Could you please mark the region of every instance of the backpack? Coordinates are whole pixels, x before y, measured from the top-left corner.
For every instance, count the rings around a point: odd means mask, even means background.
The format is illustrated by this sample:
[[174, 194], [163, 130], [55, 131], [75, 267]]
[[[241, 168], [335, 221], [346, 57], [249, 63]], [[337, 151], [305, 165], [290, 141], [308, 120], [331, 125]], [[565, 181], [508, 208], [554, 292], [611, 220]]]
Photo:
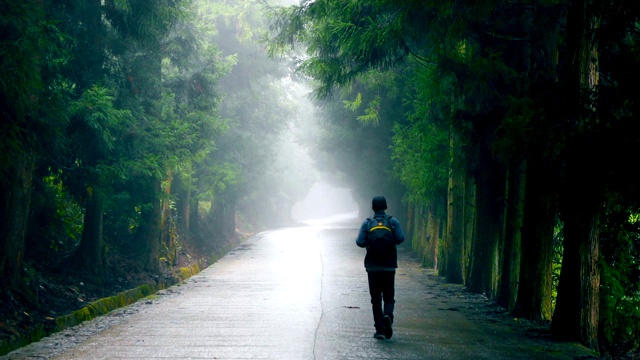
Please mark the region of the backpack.
[[395, 246], [393, 228], [390, 223], [391, 216], [387, 215], [382, 216], [377, 216], [372, 219], [369, 219], [369, 227], [367, 235], [367, 253], [375, 263], [381, 263], [392, 254]]

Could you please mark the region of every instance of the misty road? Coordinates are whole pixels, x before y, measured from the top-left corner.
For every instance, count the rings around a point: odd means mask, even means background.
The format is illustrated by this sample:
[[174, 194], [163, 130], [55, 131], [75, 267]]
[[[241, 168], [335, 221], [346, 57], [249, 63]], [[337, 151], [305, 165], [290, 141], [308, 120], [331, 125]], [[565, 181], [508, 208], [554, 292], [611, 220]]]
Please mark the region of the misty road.
[[358, 223], [354, 219], [340, 224], [312, 223], [307, 227], [289, 228], [261, 233], [245, 242], [219, 261], [179, 286], [175, 286], [137, 305], [140, 310], [62, 353], [53, 350], [72, 335], [58, 334], [3, 357], [7, 359], [41, 358], [72, 359], [283, 359], [291, 360], [328, 359], [570, 359], [588, 352], [570, 344], [550, 343], [522, 336], [523, 328], [482, 320], [476, 311], [489, 303], [478, 296], [466, 293], [461, 286], [444, 284], [434, 280], [433, 271], [423, 268], [404, 251], [400, 251], [400, 266], [396, 278], [396, 319], [393, 338], [381, 341], [373, 338], [373, 327], [366, 276], [362, 262], [365, 251], [354, 244]]

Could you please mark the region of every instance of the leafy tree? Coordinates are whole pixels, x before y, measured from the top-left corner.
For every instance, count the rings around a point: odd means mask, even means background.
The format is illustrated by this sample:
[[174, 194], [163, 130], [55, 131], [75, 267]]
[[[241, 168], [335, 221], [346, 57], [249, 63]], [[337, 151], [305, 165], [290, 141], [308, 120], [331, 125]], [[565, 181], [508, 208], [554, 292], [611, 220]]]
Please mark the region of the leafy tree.
[[0, 216], [2, 223], [0, 227], [0, 276], [3, 288], [14, 289], [20, 285], [20, 278], [23, 267], [25, 239], [34, 172], [38, 158], [47, 154], [47, 147], [53, 139], [60, 139], [64, 122], [57, 116], [63, 113], [68, 84], [56, 71], [68, 61], [67, 38], [47, 15], [52, 10], [48, 3], [11, 1], [0, 1], [0, 31], [1, 35], [0, 46], [0, 105], [2, 117], [0, 128]]
[[67, 171], [65, 178], [65, 185], [77, 192], [76, 195], [85, 206], [84, 225], [80, 244], [76, 253], [75, 263], [83, 270], [87, 270], [98, 278], [103, 275], [104, 265], [103, 217], [106, 193], [109, 189], [110, 179], [117, 175], [112, 163], [115, 153], [116, 141], [122, 138], [124, 129], [129, 127], [133, 121], [131, 114], [128, 110], [119, 110], [114, 107], [114, 97], [109, 94], [109, 90], [105, 88], [93, 87], [85, 91], [77, 101], [72, 104], [70, 112], [70, 123], [68, 129], [68, 139], [67, 151], [76, 164], [74, 171]]
[[393, 87], [393, 79], [371, 75], [367, 78], [354, 82], [352, 87], [331, 97], [316, 100], [319, 107], [319, 117], [321, 121], [321, 131], [316, 148], [312, 153], [321, 171], [331, 172], [337, 170], [344, 187], [351, 188], [353, 196], [360, 208], [360, 216], [365, 216], [371, 209], [370, 199], [377, 194], [386, 194], [390, 202], [389, 206], [394, 212], [402, 209], [401, 202], [403, 194], [397, 178], [390, 176], [393, 170], [391, 159], [391, 144], [394, 119], [396, 119], [401, 108], [398, 90]]
[[[558, 288], [558, 298], [552, 328], [556, 334], [581, 341], [594, 347], [599, 341], [610, 349], [615, 348], [609, 341], [616, 325], [611, 319], [611, 294], [625, 276], [617, 277], [616, 272], [625, 273], [626, 261], [617, 262], [614, 253], [630, 250], [622, 239], [633, 239], [625, 232], [633, 226], [619, 220], [622, 213], [632, 219], [637, 199], [637, 186], [627, 183], [629, 167], [622, 161], [636, 142], [624, 135], [638, 130], [634, 122], [627, 122], [628, 116], [636, 113], [634, 96], [627, 97], [630, 85], [637, 77], [635, 61], [637, 48], [634, 42], [639, 11], [636, 3], [599, 1], [570, 2], [567, 24], [567, 52], [577, 60], [567, 65], [567, 73], [564, 93], [569, 95], [569, 103], [574, 105], [572, 116], [567, 116], [566, 131], [569, 145], [564, 153], [566, 164], [560, 201], [565, 227], [565, 239], [562, 271]], [[621, 290], [629, 300], [635, 296], [632, 289]], [[626, 334], [618, 333], [621, 339], [638, 330], [631, 327]], [[618, 351], [632, 344], [623, 339]], [[581, 307], [571, 307], [578, 300]], [[601, 265], [603, 258], [607, 262], [603, 269]], [[621, 323], [626, 316], [619, 313]], [[606, 340], [599, 336], [603, 333], [607, 334]], [[606, 256], [600, 251], [607, 248]], [[600, 294], [606, 288], [606, 295]], [[606, 319], [604, 326], [601, 319]]]
[[210, 216], [217, 230], [223, 229], [223, 234], [233, 235], [236, 225], [236, 213], [241, 212], [246, 220], [259, 228], [289, 221], [290, 209], [298, 197], [305, 196], [303, 191], [292, 192], [287, 184], [309, 181], [287, 161], [296, 161], [288, 157], [294, 153], [282, 154], [281, 145], [288, 141], [284, 138], [290, 135], [290, 124], [297, 119], [296, 100], [297, 95], [287, 77], [289, 72], [281, 63], [268, 58], [257, 42], [265, 26], [262, 7], [255, 1], [230, 2], [226, 1], [202, 2], [204, 19], [213, 26], [209, 33], [211, 41], [217, 44], [223, 55], [234, 59], [234, 64], [228, 76], [221, 79], [220, 88], [224, 94], [219, 114], [228, 121], [229, 129], [218, 141], [216, 151], [210, 154], [198, 171], [198, 178], [213, 180], [202, 182], [199, 198], [212, 202]]
[[640, 257], [640, 230], [638, 226], [638, 211], [636, 207], [625, 208], [626, 201], [622, 201], [613, 206], [608, 206], [605, 215], [601, 234], [602, 244], [601, 248], [602, 260], [602, 273], [600, 326], [602, 330], [601, 349], [615, 357], [623, 357], [639, 349], [638, 336], [640, 330], [637, 319], [639, 313], [640, 293], [637, 280], [640, 276], [640, 267], [638, 261]]
[[396, 120], [393, 145], [393, 153], [394, 165], [412, 200], [422, 201], [441, 197], [445, 194], [448, 178], [448, 158], [449, 148], [448, 119], [450, 112], [446, 101], [439, 102], [435, 100], [438, 95], [429, 91], [433, 88], [421, 88], [426, 84], [435, 84], [439, 82], [436, 75], [431, 68], [426, 68], [418, 66], [413, 67], [414, 74], [409, 75], [415, 82], [409, 82], [411, 89], [407, 91], [407, 101], [411, 107], [408, 117], [408, 122], [403, 124]]

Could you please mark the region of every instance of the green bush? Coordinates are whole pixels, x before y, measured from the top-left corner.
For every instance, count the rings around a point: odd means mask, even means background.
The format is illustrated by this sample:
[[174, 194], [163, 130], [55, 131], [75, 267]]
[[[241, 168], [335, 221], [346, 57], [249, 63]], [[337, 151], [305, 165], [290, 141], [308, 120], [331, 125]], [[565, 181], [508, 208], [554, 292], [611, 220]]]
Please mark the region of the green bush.
[[26, 241], [27, 257], [38, 264], [49, 264], [63, 258], [65, 254], [71, 253], [78, 245], [81, 237], [84, 215], [83, 211], [70, 194], [66, 191], [57, 175], [49, 173], [41, 178], [34, 179], [34, 186], [32, 196], [29, 226]]
[[602, 252], [601, 315], [600, 327], [601, 331], [601, 345], [604, 351], [613, 356], [620, 356], [640, 350], [640, 218], [636, 212], [631, 212], [625, 209], [618, 209], [608, 213], [603, 227], [601, 247]]

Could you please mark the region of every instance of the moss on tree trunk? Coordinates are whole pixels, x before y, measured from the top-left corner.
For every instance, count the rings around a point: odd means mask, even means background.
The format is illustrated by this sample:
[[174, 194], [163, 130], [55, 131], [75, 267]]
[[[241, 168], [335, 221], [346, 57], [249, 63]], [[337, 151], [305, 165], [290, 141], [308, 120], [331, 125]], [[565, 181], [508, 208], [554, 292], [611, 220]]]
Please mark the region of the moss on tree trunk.
[[547, 321], [551, 319], [552, 311], [551, 295], [552, 291], [552, 272], [553, 238], [554, 228], [556, 221], [556, 211], [553, 200], [555, 192], [552, 179], [547, 172], [547, 167], [529, 160], [527, 167], [524, 214], [521, 243], [520, 277], [519, 278], [518, 297], [514, 311], [515, 315], [538, 321]]

